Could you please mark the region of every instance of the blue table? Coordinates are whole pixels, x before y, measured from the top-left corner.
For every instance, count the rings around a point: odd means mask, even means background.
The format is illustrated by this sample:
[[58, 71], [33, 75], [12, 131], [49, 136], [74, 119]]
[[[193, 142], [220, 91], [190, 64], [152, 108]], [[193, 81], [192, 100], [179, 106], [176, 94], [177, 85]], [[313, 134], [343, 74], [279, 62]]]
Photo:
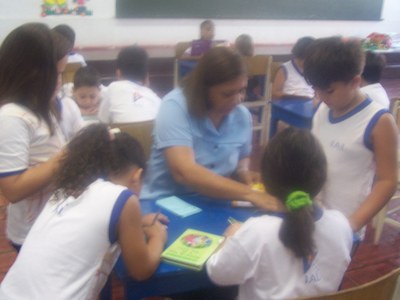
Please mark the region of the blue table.
[[312, 104], [312, 100], [298, 99], [291, 99], [289, 100], [273, 100], [271, 106], [271, 117], [270, 134], [270, 138], [276, 133], [277, 129], [277, 125], [279, 120], [283, 121], [295, 127], [307, 129], [310, 129], [312, 125], [312, 118], [314, 113], [314, 109]]
[[[200, 289], [209, 288], [214, 286], [209, 279], [204, 269], [199, 272], [172, 265], [162, 262], [153, 276], [148, 280], [139, 282], [129, 278], [121, 256], [116, 265], [115, 270], [118, 277], [124, 282], [125, 294], [126, 299], [139, 299], [146, 297], [160, 295], [166, 295]], [[163, 214], [167, 215], [170, 220], [168, 227], [168, 246], [182, 234], [187, 228], [191, 228], [222, 235], [224, 231], [229, 224], [227, 218], [232, 217], [240, 221], [244, 221], [250, 217], [259, 214], [255, 208], [238, 208], [232, 207], [230, 201], [213, 200], [206, 197], [196, 196], [184, 198], [184, 200], [202, 209], [201, 212], [185, 218], [178, 217], [161, 208]], [[155, 203], [155, 201], [141, 201], [142, 214], [159, 211], [159, 207]]]

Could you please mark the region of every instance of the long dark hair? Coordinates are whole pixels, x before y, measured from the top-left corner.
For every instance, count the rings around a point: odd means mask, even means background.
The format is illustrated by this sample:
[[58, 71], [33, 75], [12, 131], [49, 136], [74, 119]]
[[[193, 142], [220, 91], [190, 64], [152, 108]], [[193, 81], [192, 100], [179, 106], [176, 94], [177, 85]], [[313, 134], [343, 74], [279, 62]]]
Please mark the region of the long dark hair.
[[145, 158], [143, 150], [138, 141], [126, 133], [122, 132], [112, 135], [106, 125], [102, 124], [92, 124], [79, 132], [70, 142], [67, 147], [66, 156], [62, 159], [59, 173], [56, 179], [55, 189], [62, 192], [63, 196], [68, 196], [72, 195], [76, 197], [82, 193], [91, 183], [100, 178], [108, 179], [110, 175], [115, 175], [122, 174], [133, 166], [145, 169]]
[[204, 117], [210, 109], [212, 109], [208, 99], [208, 93], [210, 88], [216, 85], [231, 81], [242, 75], [247, 75], [247, 70], [244, 62], [240, 54], [226, 47], [215, 47], [206, 52], [194, 69], [182, 82], [182, 88], [187, 100], [188, 108], [191, 114], [198, 117]]
[[48, 126], [51, 132], [53, 132], [53, 124], [51, 118], [51, 100], [56, 87], [57, 78], [56, 55], [52, 36], [50, 30], [46, 25], [39, 23], [28, 23], [14, 29], [5, 39], [0, 48], [0, 105], [8, 103], [16, 103], [24, 106], [31, 110], [37, 117], [44, 120]]
[[[285, 203], [289, 194], [295, 191], [302, 191], [309, 194], [311, 198], [315, 197], [321, 189], [326, 180], [327, 172], [327, 162], [323, 151], [318, 142], [309, 131], [300, 129], [288, 128], [283, 131], [270, 140], [265, 150], [262, 161], [262, 175], [263, 181], [269, 193], [275, 196], [281, 201]], [[312, 235], [314, 229], [313, 210], [313, 206], [306, 206], [294, 211], [290, 211], [285, 215], [284, 220], [280, 229], [280, 238], [285, 246], [292, 250], [297, 257], [306, 257], [312, 254], [314, 249], [314, 243]]]

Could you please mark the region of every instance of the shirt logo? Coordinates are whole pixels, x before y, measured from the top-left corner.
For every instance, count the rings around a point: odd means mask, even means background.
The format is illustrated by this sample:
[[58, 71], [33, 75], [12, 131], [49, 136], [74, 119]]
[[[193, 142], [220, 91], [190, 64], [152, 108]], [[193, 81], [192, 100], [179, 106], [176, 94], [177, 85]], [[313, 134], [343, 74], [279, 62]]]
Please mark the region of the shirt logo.
[[337, 142], [339, 141], [333, 141], [333, 139], [330, 143], [330, 147], [338, 151], [344, 152], [345, 148], [345, 144], [343, 143]]

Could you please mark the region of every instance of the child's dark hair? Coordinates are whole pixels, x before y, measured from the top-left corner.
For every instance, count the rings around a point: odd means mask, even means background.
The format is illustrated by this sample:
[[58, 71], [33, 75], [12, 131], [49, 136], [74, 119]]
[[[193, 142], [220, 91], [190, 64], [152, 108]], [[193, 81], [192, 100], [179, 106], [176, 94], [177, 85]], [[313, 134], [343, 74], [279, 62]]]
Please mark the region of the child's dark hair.
[[304, 63], [304, 75], [306, 79], [311, 85], [320, 89], [327, 89], [334, 82], [343, 82], [348, 83], [356, 76], [361, 74], [364, 62], [364, 53], [361, 47], [361, 42], [354, 40], [344, 40], [340, 37], [330, 37], [326, 38], [316, 39], [308, 48]]
[[364, 71], [363, 69], [362, 78], [369, 83], [379, 83], [381, 79], [382, 73], [386, 65], [386, 63], [385, 56], [381, 54], [375, 53], [371, 51], [367, 51], [366, 53]]
[[148, 72], [148, 57], [147, 53], [144, 49], [137, 46], [131, 46], [121, 50], [118, 55], [116, 63], [117, 67], [121, 72], [122, 76], [127, 79], [136, 82], [144, 82], [147, 76]]
[[[276, 197], [286, 205], [288, 196], [295, 191], [300, 191], [309, 194], [311, 199], [315, 197], [321, 189], [326, 180], [327, 172], [327, 162], [323, 151], [318, 142], [308, 130], [293, 128], [288, 128], [283, 131], [270, 140], [266, 148], [262, 160], [262, 176], [264, 185], [270, 194]], [[314, 249], [313, 233], [314, 229], [313, 210], [313, 206], [307, 205], [300, 208], [286, 213], [279, 233], [281, 240], [285, 246], [292, 250], [297, 257], [306, 257], [312, 254]]]
[[100, 78], [99, 74], [95, 68], [88, 66], [84, 66], [86, 67], [82, 67], [77, 70], [74, 76], [74, 89], [77, 89], [84, 86], [93, 87], [99, 87], [100, 85]]
[[59, 24], [53, 28], [53, 31], [55, 31], [62, 35], [69, 40], [72, 45], [73, 46], [75, 42], [75, 32], [73, 29], [73, 28], [66, 24]]
[[305, 36], [297, 40], [291, 51], [292, 54], [295, 58], [304, 59], [308, 48], [315, 39], [315, 38], [309, 36]]
[[145, 169], [145, 158], [143, 150], [139, 142], [128, 134], [123, 132], [112, 134], [106, 125], [102, 124], [93, 124], [81, 130], [75, 138], [68, 144], [66, 154], [61, 162], [59, 174], [56, 178], [55, 186], [56, 190], [61, 191], [64, 197], [72, 195], [76, 197], [82, 193], [90, 184], [99, 178], [108, 179], [110, 175], [117, 175], [122, 174], [134, 166]]

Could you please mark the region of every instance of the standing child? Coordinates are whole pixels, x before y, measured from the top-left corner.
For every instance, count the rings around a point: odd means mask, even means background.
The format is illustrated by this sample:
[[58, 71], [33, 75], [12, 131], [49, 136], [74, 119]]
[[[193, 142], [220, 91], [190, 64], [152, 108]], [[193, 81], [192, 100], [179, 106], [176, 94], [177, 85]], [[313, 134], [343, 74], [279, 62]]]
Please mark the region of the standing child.
[[239, 285], [239, 300], [288, 299], [313, 296], [337, 290], [350, 260], [350, 253], [352, 242], [352, 231], [346, 218], [338, 211], [321, 209], [313, 200], [325, 182], [327, 163], [322, 148], [309, 131], [289, 127], [273, 138], [266, 147], [262, 161], [262, 177], [267, 190], [284, 204], [288, 211], [281, 216], [267, 215], [251, 218], [242, 224], [234, 223], [226, 231], [227, 238], [220, 250], [210, 257], [207, 263], [207, 272], [213, 282], [223, 285]]
[[115, 123], [138, 122], [152, 120], [156, 117], [162, 100], [148, 87], [149, 82], [148, 73], [148, 56], [145, 50], [137, 46], [131, 46], [121, 50], [117, 58], [117, 68], [116, 73], [118, 80], [113, 82], [108, 86], [101, 103], [98, 116], [101, 122], [106, 123]]
[[7, 236], [18, 250], [34, 221], [52, 192], [51, 184], [53, 177], [59, 166], [59, 160], [62, 155], [61, 149], [65, 143], [65, 139], [55, 116], [54, 97], [56, 92], [57, 74], [56, 43], [49, 28], [45, 24], [35, 23], [29, 23], [20, 26], [13, 30], [5, 39], [0, 48], [0, 188], [5, 198], [9, 201], [6, 230]]
[[314, 87], [322, 102], [313, 118], [313, 132], [319, 140], [327, 156], [328, 164], [328, 178], [321, 194], [321, 200], [327, 207], [339, 210], [348, 218], [354, 231], [362, 229], [389, 200], [395, 191], [397, 184], [397, 131], [393, 118], [389, 112], [377, 103], [367, 98], [360, 90], [361, 74], [364, 62], [364, 54], [358, 41], [350, 40], [346, 41], [339, 37], [330, 37], [316, 40], [311, 46], [305, 60], [304, 69], [306, 78]]
[[7, 274], [0, 287], [0, 299], [96, 299], [115, 263], [121, 248], [124, 261], [131, 276], [139, 280], [147, 279], [157, 268], [167, 236], [165, 226], [158, 220], [167, 221], [165, 216], [149, 215], [141, 217], [139, 201], [136, 195], [140, 192], [141, 177], [145, 163], [144, 154], [138, 142], [125, 133], [112, 133], [103, 124], [93, 124], [81, 131], [69, 144], [55, 183], [56, 191], [46, 205], [33, 226], [16, 261]]

